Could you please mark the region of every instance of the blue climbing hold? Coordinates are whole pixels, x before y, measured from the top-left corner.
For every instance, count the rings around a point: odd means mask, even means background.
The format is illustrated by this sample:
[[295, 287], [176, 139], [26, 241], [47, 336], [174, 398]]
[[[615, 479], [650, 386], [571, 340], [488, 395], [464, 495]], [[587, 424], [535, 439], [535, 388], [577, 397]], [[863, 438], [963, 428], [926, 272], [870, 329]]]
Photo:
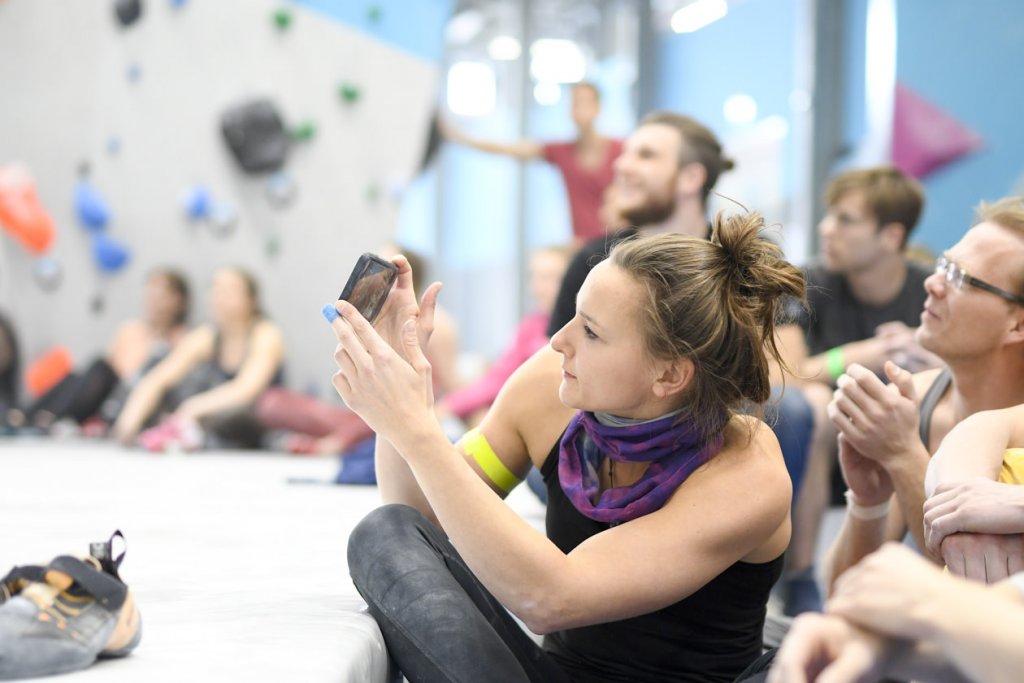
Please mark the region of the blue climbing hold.
[[196, 185], [188, 190], [184, 203], [186, 213], [189, 219], [193, 221], [199, 221], [207, 219], [211, 215], [213, 204], [213, 200], [210, 192], [204, 185]]
[[112, 238], [102, 233], [95, 233], [92, 240], [92, 250], [94, 259], [100, 270], [106, 273], [113, 273], [118, 271], [126, 265], [130, 259], [131, 254], [128, 248]]
[[111, 217], [111, 211], [106, 201], [96, 188], [86, 179], [82, 178], [77, 183], [74, 196], [76, 214], [81, 225], [88, 230], [95, 232], [104, 230], [110, 221]]

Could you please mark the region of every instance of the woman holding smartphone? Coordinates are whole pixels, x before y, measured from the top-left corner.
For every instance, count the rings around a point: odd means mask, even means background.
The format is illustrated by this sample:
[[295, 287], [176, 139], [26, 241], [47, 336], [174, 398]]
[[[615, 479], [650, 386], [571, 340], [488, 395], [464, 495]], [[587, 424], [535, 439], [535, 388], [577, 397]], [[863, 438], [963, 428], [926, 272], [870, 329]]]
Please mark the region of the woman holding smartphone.
[[[769, 356], [776, 358], [772, 326], [783, 297], [804, 297], [803, 277], [761, 233], [760, 215], [717, 217], [711, 242], [672, 234], [622, 242], [591, 272], [579, 294], [577, 315], [511, 377], [478, 429], [451, 445], [433, 416], [429, 366], [423, 355], [439, 284], [431, 285], [417, 308], [407, 263], [399, 256], [400, 277], [373, 329], [346, 302], [338, 302], [335, 388], [377, 433], [377, 473], [385, 506], [366, 516], [349, 539], [349, 565], [355, 584], [379, 623], [391, 655], [409, 680], [510, 681], [731, 681], [759, 655], [767, 595], [779, 575], [790, 534], [791, 485], [777, 442], [766, 424], [741, 412], [769, 398]], [[546, 536], [538, 532], [500, 501], [533, 464], [542, 470], [549, 493]], [[529, 638], [505, 610], [545, 637], [542, 647]]]

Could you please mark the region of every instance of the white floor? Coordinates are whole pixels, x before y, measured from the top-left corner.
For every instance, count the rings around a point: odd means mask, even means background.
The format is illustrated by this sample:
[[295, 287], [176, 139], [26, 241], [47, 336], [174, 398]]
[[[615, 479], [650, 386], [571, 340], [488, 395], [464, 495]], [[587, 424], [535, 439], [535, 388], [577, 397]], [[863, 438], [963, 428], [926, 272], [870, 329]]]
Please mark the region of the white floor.
[[[128, 552], [121, 572], [141, 608], [144, 630], [141, 646], [127, 659], [99, 662], [90, 669], [53, 679], [71, 681], [298, 681], [344, 683], [379, 683], [387, 679], [387, 658], [380, 633], [347, 575], [346, 542], [352, 527], [379, 502], [376, 487], [327, 485], [337, 470], [337, 460], [232, 452], [185, 455], [154, 455], [91, 441], [0, 438], [0, 577], [13, 565], [45, 563], [59, 554], [86, 554], [89, 541], [104, 540], [117, 528], [125, 534]], [[543, 528], [544, 508], [522, 485], [509, 496], [510, 505], [538, 528]], [[842, 510], [830, 510], [822, 527], [819, 554], [837, 533]]]
[[[308, 481], [333, 479], [336, 460], [233, 453], [190, 455], [151, 455], [106, 444], [34, 439], [0, 439], [0, 576], [15, 564], [44, 563], [58, 554], [86, 554], [89, 541], [106, 539], [115, 528], [124, 531], [128, 551], [121, 572], [140, 605], [145, 630], [139, 647], [130, 658], [99, 663], [91, 668], [59, 679], [71, 681], [320, 681], [370, 683], [385, 680], [387, 661], [379, 631], [353, 587], [347, 571], [346, 542], [351, 528], [378, 503], [376, 487], [329, 486]], [[543, 510], [524, 488], [513, 493], [513, 505], [539, 525]]]

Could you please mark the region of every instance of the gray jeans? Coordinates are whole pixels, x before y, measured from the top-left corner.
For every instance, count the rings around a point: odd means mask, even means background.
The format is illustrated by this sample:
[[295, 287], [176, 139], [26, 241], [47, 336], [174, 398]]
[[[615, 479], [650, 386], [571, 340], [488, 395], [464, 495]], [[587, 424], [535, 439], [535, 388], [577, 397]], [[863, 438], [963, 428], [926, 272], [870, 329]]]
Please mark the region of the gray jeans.
[[556, 662], [535, 643], [472, 573], [442, 531], [409, 506], [387, 505], [372, 511], [352, 532], [348, 547], [348, 562], [353, 581], [380, 627], [389, 652], [399, 669], [411, 682], [438, 681], [514, 683], [533, 682], [568, 683], [568, 679]]

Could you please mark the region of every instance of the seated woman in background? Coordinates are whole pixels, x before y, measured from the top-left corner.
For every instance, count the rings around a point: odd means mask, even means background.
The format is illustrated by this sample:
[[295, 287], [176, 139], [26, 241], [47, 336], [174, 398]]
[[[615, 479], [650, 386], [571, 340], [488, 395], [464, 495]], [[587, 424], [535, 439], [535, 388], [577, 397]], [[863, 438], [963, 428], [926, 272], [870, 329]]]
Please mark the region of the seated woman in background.
[[518, 326], [512, 343], [484, 375], [467, 385], [446, 394], [438, 402], [437, 407], [439, 415], [453, 414], [461, 419], [468, 428], [479, 424], [505, 382], [515, 370], [539, 349], [548, 344], [547, 327], [571, 253], [566, 247], [550, 247], [536, 251], [530, 259], [529, 270], [529, 287], [536, 307], [534, 311], [523, 318]]
[[[203, 446], [206, 431], [237, 447], [257, 447], [262, 433], [250, 409], [266, 388], [281, 382], [284, 348], [281, 331], [262, 314], [258, 298], [258, 287], [253, 277], [239, 268], [224, 268], [215, 274], [211, 291], [211, 305], [214, 322], [199, 327], [188, 333], [168, 356], [149, 371], [133, 389], [113, 428], [114, 436], [124, 444], [132, 444], [138, 436], [141, 445], [149, 450], [162, 450], [173, 445], [187, 450]], [[166, 417], [162, 423], [139, 436], [146, 423]]]
[[20, 373], [20, 360], [17, 339], [13, 326], [5, 316], [0, 315], [0, 428], [19, 425], [23, 420], [18, 408]]
[[94, 360], [82, 374], [72, 373], [40, 398], [29, 410], [29, 421], [36, 426], [45, 427], [66, 418], [81, 424], [96, 415], [106, 423], [114, 422], [128, 393], [143, 374], [162, 360], [185, 334], [189, 307], [189, 287], [183, 275], [173, 269], [158, 269], [148, 277], [144, 292], [144, 313], [142, 318], [129, 320], [120, 325], [105, 356]]
[[[711, 241], [669, 234], [622, 242], [589, 275], [579, 293], [577, 315], [509, 379], [481, 426], [452, 445], [434, 415], [428, 363], [422, 353], [439, 285], [428, 288], [420, 310], [413, 297], [408, 263], [396, 257], [401, 274], [374, 329], [346, 302], [338, 302], [335, 388], [377, 433], [378, 483], [386, 505], [369, 514], [350, 536], [348, 559], [354, 582], [381, 627], [389, 652], [409, 680], [553, 681], [594, 680], [730, 682], [761, 653], [766, 604], [790, 537], [791, 483], [773, 431], [745, 411], [769, 398], [769, 354], [778, 360], [772, 328], [783, 297], [804, 298], [801, 272], [784, 260], [780, 249], [759, 235], [763, 220], [755, 214], [716, 218]], [[500, 501], [533, 464], [541, 468], [549, 489], [546, 538]], [[505, 609], [546, 637], [541, 648], [521, 630]]]

